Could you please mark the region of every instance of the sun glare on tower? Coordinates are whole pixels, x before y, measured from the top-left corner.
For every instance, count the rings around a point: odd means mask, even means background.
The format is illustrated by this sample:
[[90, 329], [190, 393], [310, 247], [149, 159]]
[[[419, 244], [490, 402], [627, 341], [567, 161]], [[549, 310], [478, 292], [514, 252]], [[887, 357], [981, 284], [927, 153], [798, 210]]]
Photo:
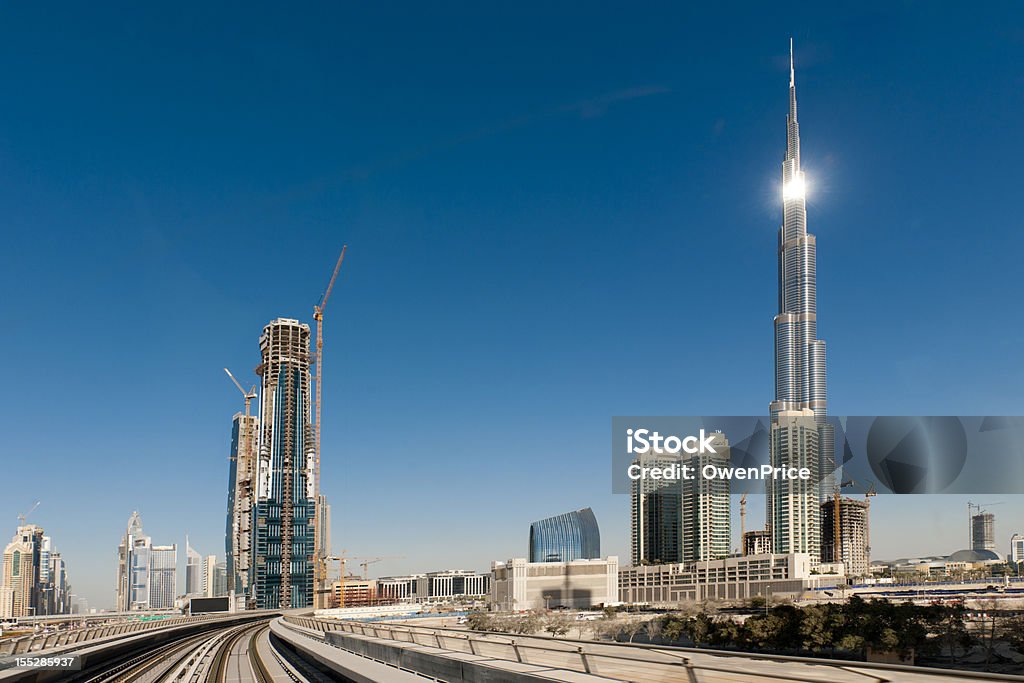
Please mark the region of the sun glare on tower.
[[803, 173], [799, 174], [783, 186], [783, 196], [784, 200], [804, 198], [806, 193], [806, 186]]

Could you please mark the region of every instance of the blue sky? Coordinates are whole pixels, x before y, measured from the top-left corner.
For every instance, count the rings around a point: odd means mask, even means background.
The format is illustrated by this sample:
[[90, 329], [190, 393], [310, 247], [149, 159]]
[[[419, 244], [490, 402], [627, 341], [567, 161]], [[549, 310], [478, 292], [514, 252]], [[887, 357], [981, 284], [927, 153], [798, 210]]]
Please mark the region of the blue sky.
[[[771, 397], [771, 320], [774, 313], [780, 164], [784, 152], [788, 37], [794, 36], [811, 231], [818, 235], [819, 333], [829, 344], [830, 410], [836, 414], [1022, 414], [1020, 279], [1024, 24], [1015, 3], [995, 3], [958, 15], [912, 3], [865, 5], [841, 14], [820, 4], [719, 11], [666, 4], [520, 4], [501, 8], [476, 4], [320, 4], [4, 5], [0, 13], [0, 231], [7, 392], [0, 392], [4, 484], [0, 515], [13, 535], [17, 513], [42, 500], [34, 516], [68, 558], [76, 590], [98, 607], [112, 604], [116, 544], [134, 508], [155, 541], [184, 543], [186, 531], [201, 552], [222, 554], [230, 420], [242, 401], [220, 368], [253, 383], [261, 326], [278, 315], [309, 320], [342, 242], [350, 246], [328, 313], [322, 486], [334, 505], [334, 544], [357, 555], [404, 555], [374, 567], [381, 573], [476, 567], [525, 553], [529, 521], [590, 504], [596, 510], [607, 552], [628, 556], [628, 500], [610, 494], [608, 434], [612, 414], [761, 414]], [[873, 504], [875, 557], [950, 552], [966, 544], [965, 500], [949, 497], [898, 499], [880, 496]], [[1000, 546], [1024, 526], [1024, 502], [1006, 496], [996, 511]]]

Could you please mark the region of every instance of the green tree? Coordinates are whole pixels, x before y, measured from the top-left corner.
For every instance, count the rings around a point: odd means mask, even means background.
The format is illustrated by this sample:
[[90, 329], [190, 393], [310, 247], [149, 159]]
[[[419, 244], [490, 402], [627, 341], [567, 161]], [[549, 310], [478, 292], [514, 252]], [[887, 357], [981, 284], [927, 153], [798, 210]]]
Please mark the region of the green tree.
[[619, 634], [626, 638], [629, 643], [632, 643], [637, 634], [644, 629], [644, 622], [637, 620], [630, 620], [623, 623], [619, 631]]
[[671, 643], [678, 642], [685, 631], [684, 624], [684, 620], [675, 615], [667, 615], [662, 618], [661, 634], [663, 639], [667, 642]]
[[826, 648], [834, 648], [836, 632], [839, 622], [839, 615], [834, 614], [830, 604], [806, 607], [803, 611], [802, 620], [799, 627], [802, 641], [802, 647], [807, 650], [820, 651]]
[[716, 624], [712, 618], [705, 613], [702, 612], [697, 615], [685, 623], [686, 630], [697, 646], [708, 643], [713, 638], [716, 628]]
[[545, 619], [543, 628], [553, 636], [557, 637], [566, 635], [569, 631], [572, 625], [572, 621], [564, 614], [560, 613], [554, 613]]
[[471, 630], [482, 631], [493, 630], [494, 618], [490, 613], [477, 611], [478, 612], [471, 612], [467, 617], [467, 625]]

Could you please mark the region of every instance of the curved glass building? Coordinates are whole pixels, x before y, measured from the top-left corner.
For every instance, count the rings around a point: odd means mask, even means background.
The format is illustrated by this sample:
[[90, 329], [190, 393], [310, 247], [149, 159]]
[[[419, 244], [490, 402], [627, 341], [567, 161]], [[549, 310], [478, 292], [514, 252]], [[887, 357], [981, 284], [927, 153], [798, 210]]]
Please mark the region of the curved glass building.
[[600, 536], [597, 520], [590, 507], [544, 519], [531, 523], [529, 562], [567, 562], [579, 559], [595, 559], [600, 557]]

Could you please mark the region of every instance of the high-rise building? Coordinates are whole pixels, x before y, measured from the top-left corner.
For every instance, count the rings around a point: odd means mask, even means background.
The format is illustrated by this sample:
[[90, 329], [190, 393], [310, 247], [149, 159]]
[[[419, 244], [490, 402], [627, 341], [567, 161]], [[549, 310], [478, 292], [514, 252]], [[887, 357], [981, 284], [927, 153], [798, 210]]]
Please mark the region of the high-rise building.
[[291, 319], [276, 319], [266, 325], [260, 339], [262, 362], [258, 368], [261, 378], [256, 505], [254, 516], [254, 594], [256, 607], [263, 609], [312, 607], [313, 603], [316, 486], [315, 449], [310, 400], [310, 331], [307, 325]]
[[1013, 534], [1010, 540], [1010, 552], [1008, 557], [1011, 564], [1016, 564], [1024, 562], [1024, 535], [1017, 534]]
[[[252, 595], [252, 531], [253, 499], [256, 481], [259, 422], [258, 417], [236, 412], [233, 418], [229, 473], [225, 546], [227, 595], [241, 596], [243, 605], [249, 605]], [[246, 403], [248, 412], [248, 397]]]
[[213, 593], [211, 597], [223, 597], [229, 595], [227, 587], [227, 573], [225, 560], [216, 563], [214, 571]]
[[[657, 479], [642, 477], [632, 481], [631, 492], [631, 560], [634, 565], [682, 562], [682, 482], [678, 479]], [[642, 467], [661, 468], [682, 466], [682, 458], [678, 455], [652, 450], [638, 455], [634, 463]]]
[[839, 556], [836, 558], [836, 536], [835, 499], [821, 502], [821, 563], [843, 563], [846, 576], [868, 576], [870, 563], [868, 544], [868, 526], [869, 504], [865, 501], [842, 497], [839, 500]]
[[45, 613], [40, 607], [40, 560], [43, 541], [43, 529], [33, 524], [24, 524], [19, 527], [11, 542], [5, 547], [3, 555], [3, 576], [0, 585], [0, 618], [14, 618], [32, 616]]
[[[778, 313], [774, 319], [774, 373], [775, 397], [769, 406], [773, 426], [783, 414], [809, 414], [818, 432], [815, 439], [801, 438], [799, 459], [788, 453], [769, 453], [773, 462], [814, 461], [815, 500], [800, 502], [783, 499], [775, 488], [786, 490], [786, 495], [802, 495], [806, 487], [785, 485], [778, 487], [770, 480], [767, 485], [768, 517], [772, 532], [782, 528], [787, 538], [774, 541], [774, 551], [780, 553], [808, 551], [783, 549], [794, 545], [797, 536], [820, 538], [818, 500], [831, 493], [835, 485], [835, 438], [832, 426], [825, 422], [827, 413], [826, 374], [826, 344], [817, 337], [816, 266], [816, 237], [807, 231], [806, 198], [806, 181], [801, 167], [800, 142], [792, 46], [791, 42], [790, 62], [789, 106], [787, 118], [787, 146], [782, 168], [783, 221], [778, 234]], [[770, 448], [787, 442], [788, 429], [779, 432], [780, 439], [772, 439]], [[811, 560], [817, 563], [820, 548], [814, 547]], [[801, 432], [809, 428], [808, 421], [801, 417]], [[807, 508], [807, 514], [796, 514], [796, 508]], [[773, 518], [773, 514], [785, 516], [786, 520]], [[794, 525], [808, 525], [805, 530]]]
[[995, 517], [993, 513], [984, 512], [973, 515], [971, 519], [971, 526], [972, 532], [971, 536], [972, 544], [971, 549], [978, 551], [983, 550], [994, 551], [996, 546], [995, 535]]
[[116, 609], [120, 611], [173, 608], [176, 595], [176, 578], [177, 548], [176, 544], [160, 546], [153, 545], [150, 537], [144, 534], [138, 511], [132, 513], [126, 530], [118, 549], [118, 574], [116, 596]]
[[783, 222], [778, 235], [778, 300], [779, 312], [774, 318], [775, 338], [775, 399], [769, 407], [773, 418], [781, 411], [810, 409], [820, 424], [826, 415], [826, 373], [825, 342], [817, 339], [816, 316], [816, 237], [807, 232], [804, 173], [801, 169], [799, 125], [797, 119], [796, 89], [791, 47], [789, 101], [787, 121], [787, 150], [782, 164], [783, 186]]
[[150, 551], [150, 596], [149, 609], [169, 609], [174, 607], [176, 593], [177, 544], [170, 545], [152, 545]]
[[199, 597], [205, 594], [202, 588], [202, 555], [192, 547], [186, 535], [186, 562], [185, 585], [185, 595]]
[[209, 555], [203, 558], [202, 567], [201, 595], [205, 597], [215, 597], [217, 580], [216, 575], [218, 563], [215, 555]]
[[47, 614], [71, 614], [71, 587], [68, 581], [67, 572], [67, 566], [60, 552], [53, 550], [49, 555], [49, 578], [47, 588], [48, 595]]
[[724, 434], [717, 432], [711, 435], [711, 444], [715, 452], [706, 451], [692, 455], [686, 462], [695, 476], [682, 481], [681, 514], [682, 562], [702, 561], [729, 557], [731, 550], [730, 480], [726, 478], [711, 478], [701, 475], [705, 466], [728, 467], [730, 463], [730, 452], [728, 440]]
[[600, 557], [600, 533], [596, 518], [590, 507], [533, 522], [530, 527], [529, 544], [530, 562], [566, 562], [578, 559], [592, 559]]
[[50, 537], [45, 535], [35, 536], [40, 540], [39, 551], [38, 578], [33, 590], [34, 615], [55, 615], [69, 613], [68, 590], [66, 565], [61, 555], [55, 548]]
[[818, 449], [820, 430], [812, 410], [780, 410], [771, 426], [769, 448], [772, 468], [806, 468], [810, 474], [810, 479], [791, 478], [766, 481], [768, 512], [771, 528], [773, 552], [778, 554], [807, 553], [815, 566], [820, 560], [820, 512], [817, 479], [819, 471]]
[[124, 536], [118, 549], [118, 576], [116, 606], [118, 611], [125, 611], [149, 608], [150, 568], [150, 555], [151, 539], [144, 534], [138, 511], [132, 513]]
[[330, 555], [331, 519], [331, 506], [327, 501], [327, 497], [323, 494], [319, 494], [317, 498], [320, 515], [317, 520], [317, 527], [316, 531], [319, 541], [318, 545], [322, 557], [325, 558]]

